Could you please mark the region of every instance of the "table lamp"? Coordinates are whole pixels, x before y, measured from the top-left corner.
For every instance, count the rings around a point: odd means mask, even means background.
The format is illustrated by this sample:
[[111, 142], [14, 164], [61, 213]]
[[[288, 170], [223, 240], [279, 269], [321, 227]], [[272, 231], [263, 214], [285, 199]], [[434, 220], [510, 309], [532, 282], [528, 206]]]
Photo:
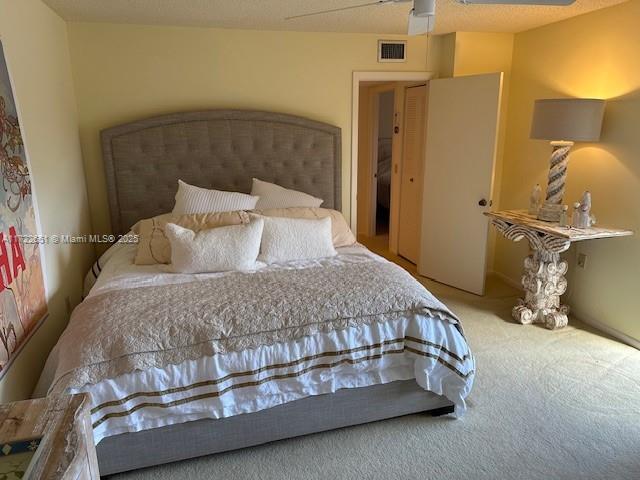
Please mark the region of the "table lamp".
[[570, 98], [568, 99], [541, 99], [535, 101], [530, 138], [535, 139], [542, 139], [550, 141], [553, 148], [550, 164], [545, 202], [538, 212], [537, 219], [553, 222], [559, 221], [562, 210], [562, 204], [566, 180], [569, 151], [575, 142], [599, 142], [605, 104], [605, 100], [591, 99]]

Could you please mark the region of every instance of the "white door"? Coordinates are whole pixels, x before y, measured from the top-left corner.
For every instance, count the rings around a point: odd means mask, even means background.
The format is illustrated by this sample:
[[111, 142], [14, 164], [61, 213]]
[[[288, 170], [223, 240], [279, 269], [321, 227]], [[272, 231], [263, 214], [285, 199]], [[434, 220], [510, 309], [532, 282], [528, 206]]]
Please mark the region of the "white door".
[[398, 254], [417, 264], [420, 250], [420, 221], [422, 202], [422, 190], [425, 153], [426, 113], [427, 103], [427, 89], [426, 85], [406, 87], [404, 115], [404, 128], [400, 190], [400, 202], [398, 236]]
[[484, 294], [489, 223], [483, 212], [489, 209], [493, 181], [502, 86], [502, 73], [432, 80], [429, 86], [422, 220], [421, 251], [418, 269], [420, 274], [446, 284], [480, 295]]

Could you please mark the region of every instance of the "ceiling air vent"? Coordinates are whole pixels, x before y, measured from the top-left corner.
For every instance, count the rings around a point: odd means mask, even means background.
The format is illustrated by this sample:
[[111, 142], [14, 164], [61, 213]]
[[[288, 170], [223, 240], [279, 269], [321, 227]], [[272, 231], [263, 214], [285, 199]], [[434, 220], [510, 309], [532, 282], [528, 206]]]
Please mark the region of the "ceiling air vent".
[[378, 40], [378, 62], [382, 63], [391, 62], [406, 62], [406, 41], [400, 41]]

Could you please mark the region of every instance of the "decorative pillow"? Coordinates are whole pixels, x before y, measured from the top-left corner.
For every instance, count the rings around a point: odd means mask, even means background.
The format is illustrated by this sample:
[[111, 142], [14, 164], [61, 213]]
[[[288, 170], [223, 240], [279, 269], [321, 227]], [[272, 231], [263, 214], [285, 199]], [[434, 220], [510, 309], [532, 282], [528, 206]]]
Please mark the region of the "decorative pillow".
[[268, 264], [299, 260], [311, 259], [335, 256], [337, 253], [333, 246], [331, 230], [331, 219], [327, 217], [322, 219], [307, 219], [272, 217], [258, 217], [264, 219], [264, 227], [259, 260]]
[[234, 212], [217, 212], [213, 213], [181, 215], [173, 214], [165, 214], [139, 221], [132, 229], [138, 235], [139, 241], [134, 263], [138, 265], [167, 264], [171, 262], [171, 245], [165, 234], [166, 224], [172, 223], [197, 232], [201, 230], [233, 225], [237, 225], [249, 223], [250, 219], [249, 215], [243, 211]]
[[253, 178], [251, 194], [259, 197], [256, 207], [258, 209], [284, 208], [293, 207], [319, 207], [323, 202], [323, 200], [299, 191], [284, 188], [278, 185]]
[[171, 245], [171, 263], [168, 268], [175, 273], [201, 273], [237, 270], [248, 270], [256, 268], [256, 260], [260, 251], [260, 245], [264, 222], [261, 218], [257, 218], [247, 224], [222, 227], [204, 230], [198, 232], [170, 223], [166, 225], [165, 231]]
[[341, 212], [335, 210], [322, 208], [300, 207], [294, 207], [290, 208], [286, 208], [259, 210], [255, 211], [255, 213], [268, 217], [304, 218], [311, 219], [319, 219], [327, 217], [331, 217], [332, 231], [332, 241], [335, 248], [352, 245], [356, 243], [356, 239], [349, 227]]
[[178, 190], [175, 197], [176, 201], [172, 213], [179, 214], [205, 213], [244, 210], [249, 210], [254, 209], [258, 200], [258, 197], [237, 192], [230, 192], [196, 187], [179, 180], [178, 183]]

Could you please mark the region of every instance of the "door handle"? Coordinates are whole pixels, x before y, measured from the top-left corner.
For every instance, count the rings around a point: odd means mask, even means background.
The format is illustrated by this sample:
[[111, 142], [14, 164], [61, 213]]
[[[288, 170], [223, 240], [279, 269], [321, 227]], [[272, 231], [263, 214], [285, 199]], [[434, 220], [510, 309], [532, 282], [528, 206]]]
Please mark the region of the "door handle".
[[412, 177], [410, 178], [409, 179], [410, 182], [414, 182], [414, 178]]
[[488, 203], [486, 199], [482, 198], [484, 199], [481, 199], [478, 203], [479, 206], [483, 207], [487, 206]]

